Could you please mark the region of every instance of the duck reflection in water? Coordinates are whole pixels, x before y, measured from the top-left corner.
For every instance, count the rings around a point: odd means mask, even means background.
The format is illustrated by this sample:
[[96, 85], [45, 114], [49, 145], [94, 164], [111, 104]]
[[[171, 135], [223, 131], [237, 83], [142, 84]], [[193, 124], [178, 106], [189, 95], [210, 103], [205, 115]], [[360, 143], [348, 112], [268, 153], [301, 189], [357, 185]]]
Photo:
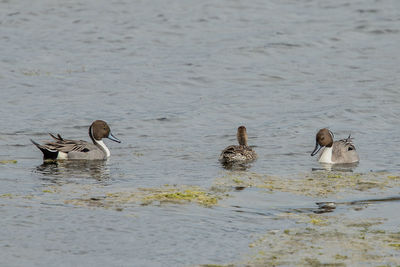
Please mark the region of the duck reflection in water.
[[54, 161], [46, 162], [36, 167], [36, 172], [43, 175], [42, 179], [45, 180], [51, 181], [57, 184], [61, 181], [64, 185], [67, 180], [73, 178], [86, 179], [94, 179], [100, 181], [106, 181], [110, 179], [110, 171], [107, 162], [102, 160], [86, 161], [88, 160], [76, 160], [72, 161]]
[[323, 170], [328, 171], [347, 172], [353, 172], [353, 171], [359, 164], [357, 161], [356, 163], [338, 164], [320, 163], [319, 165], [321, 166], [318, 168], [312, 168], [312, 171], [319, 171]]

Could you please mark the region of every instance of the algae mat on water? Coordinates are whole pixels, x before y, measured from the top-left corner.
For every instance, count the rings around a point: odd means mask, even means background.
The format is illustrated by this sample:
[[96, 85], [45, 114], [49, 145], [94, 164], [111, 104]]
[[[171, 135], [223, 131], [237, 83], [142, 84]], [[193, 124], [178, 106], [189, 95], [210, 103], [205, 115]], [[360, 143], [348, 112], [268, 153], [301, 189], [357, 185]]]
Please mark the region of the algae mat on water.
[[280, 215], [284, 218], [294, 220], [303, 227], [270, 231], [249, 245], [254, 253], [245, 263], [249, 266], [357, 266], [400, 266], [400, 232], [392, 232], [383, 230], [378, 227], [386, 222], [385, 218], [352, 219], [341, 216], [327, 216], [311, 214], [302, 214], [287, 213]]
[[[279, 177], [247, 172], [228, 172], [225, 176], [217, 178], [209, 190], [195, 186], [178, 185], [172, 186], [167, 185], [155, 188], [115, 188], [111, 190], [101, 185], [71, 183], [43, 187], [35, 196], [24, 196], [8, 194], [3, 194], [1, 198], [10, 201], [17, 199], [26, 198], [30, 201], [45, 199], [47, 203], [53, 201], [58, 203], [62, 202], [68, 205], [110, 209], [121, 211], [132, 207], [136, 208], [145, 205], [161, 205], [166, 203], [181, 204], [192, 203], [206, 207], [217, 205], [220, 200], [228, 196], [227, 193], [237, 188], [255, 187], [270, 193], [279, 192], [285, 192], [318, 198], [331, 197], [341, 197], [340, 193], [357, 196], [357, 191], [364, 194], [373, 191], [374, 194], [400, 188], [400, 176], [396, 174], [382, 173], [363, 173], [323, 172], [319, 171], [293, 177]], [[381, 226], [386, 223], [387, 218], [370, 218], [356, 219], [346, 217], [346, 213], [340, 212], [334, 213], [328, 216], [323, 214], [315, 214], [310, 211], [301, 211], [304, 213], [295, 213], [286, 211], [275, 216], [277, 220], [286, 220], [295, 222], [295, 227], [268, 231], [258, 237], [254, 241], [249, 240], [250, 254], [243, 262], [233, 263], [233, 266], [275, 266], [279, 265], [288, 266], [298, 265], [303, 266], [352, 266], [356, 265], [389, 266], [400, 266], [400, 231], [391, 231]]]
[[17, 160], [0, 160], [0, 164], [17, 164]]
[[[234, 266], [372, 266], [400, 266], [400, 227], [397, 232], [389, 229], [399, 220], [395, 214], [391, 217], [392, 221], [388, 223], [388, 217], [376, 217], [375, 212], [369, 212], [365, 207], [372, 203], [388, 203], [388, 201], [395, 201], [393, 205], [398, 204], [398, 197], [390, 197], [382, 198], [386, 192], [395, 192], [400, 186], [400, 175], [382, 172], [372, 173], [357, 173], [316, 171], [307, 174], [290, 177], [279, 177], [247, 172], [232, 172], [216, 179], [214, 184], [215, 188], [239, 188], [254, 187], [269, 193], [280, 192], [285, 192], [319, 199], [328, 197], [343, 198], [341, 197], [373, 196], [371, 200], [336, 202], [344, 208], [339, 212], [328, 215], [312, 213], [316, 209], [306, 209], [295, 212], [286, 211], [276, 216], [276, 220], [288, 220], [295, 223], [296, 227], [285, 229], [270, 230], [248, 245], [252, 252], [241, 262], [233, 263]], [[345, 210], [349, 208], [357, 212], [349, 216]], [[364, 214], [359, 213], [358, 209], [364, 210]], [[387, 222], [390, 227], [385, 227]], [[356, 215], [361, 217], [352, 218]], [[376, 197], [377, 193], [380, 198]]]
[[344, 192], [375, 190], [385, 190], [391, 188], [400, 187], [400, 176], [382, 172], [378, 173], [368, 173], [364, 174], [358, 173], [334, 172], [316, 171], [308, 174], [303, 174], [292, 177], [280, 177], [254, 173], [248, 172], [231, 172], [222, 177], [217, 178], [214, 183], [214, 188], [240, 188], [253, 187], [267, 190], [269, 192], [285, 192], [313, 197], [324, 197], [333, 195]]
[[113, 208], [120, 210], [133, 204], [147, 205], [157, 203], [159, 204], [170, 203], [178, 204], [193, 203], [206, 207], [210, 207], [218, 204], [218, 200], [222, 198], [223, 194], [218, 194], [214, 192], [208, 192], [199, 187], [193, 186], [164, 186], [159, 188], [142, 188], [131, 190], [108, 192], [100, 196], [84, 198], [77, 198], [65, 200], [65, 204], [71, 204], [79, 206], [88, 206], [108, 208]]

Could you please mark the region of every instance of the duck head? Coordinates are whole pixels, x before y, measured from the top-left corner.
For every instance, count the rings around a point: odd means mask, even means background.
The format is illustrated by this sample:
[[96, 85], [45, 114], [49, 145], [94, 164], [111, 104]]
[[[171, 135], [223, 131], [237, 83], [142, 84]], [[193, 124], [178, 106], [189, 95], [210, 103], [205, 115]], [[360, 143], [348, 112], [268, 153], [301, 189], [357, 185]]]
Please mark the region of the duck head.
[[89, 135], [93, 141], [93, 142], [97, 141], [101, 141], [103, 138], [107, 138], [111, 140], [116, 142], [121, 143], [121, 141], [112, 134], [110, 128], [106, 122], [101, 120], [97, 120], [93, 122], [89, 128]]
[[326, 128], [322, 128], [324, 129], [320, 129], [316, 135], [316, 144], [314, 150], [311, 154], [311, 156], [313, 156], [317, 154], [322, 147], [332, 147], [333, 143], [333, 137], [334, 137], [332, 132]]

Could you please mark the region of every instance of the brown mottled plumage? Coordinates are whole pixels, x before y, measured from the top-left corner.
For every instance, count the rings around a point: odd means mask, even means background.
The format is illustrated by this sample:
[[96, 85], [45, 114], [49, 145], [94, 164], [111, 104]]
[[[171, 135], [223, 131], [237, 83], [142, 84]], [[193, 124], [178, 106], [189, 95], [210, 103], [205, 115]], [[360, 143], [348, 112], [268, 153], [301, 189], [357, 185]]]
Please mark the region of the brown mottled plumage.
[[249, 147], [247, 142], [248, 138], [245, 126], [239, 126], [237, 133], [237, 138], [239, 145], [233, 145], [229, 146], [223, 150], [219, 158], [220, 162], [225, 164], [240, 163], [245, 163], [253, 161], [257, 158], [257, 155], [253, 149]]

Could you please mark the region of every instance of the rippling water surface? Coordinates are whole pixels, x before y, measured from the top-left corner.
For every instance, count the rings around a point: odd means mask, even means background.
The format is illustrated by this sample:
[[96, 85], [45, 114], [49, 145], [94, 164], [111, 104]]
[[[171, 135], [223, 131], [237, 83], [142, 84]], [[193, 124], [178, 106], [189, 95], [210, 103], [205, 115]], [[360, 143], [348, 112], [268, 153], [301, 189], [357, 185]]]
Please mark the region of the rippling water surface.
[[[91, 266], [99, 263], [116, 266], [190, 265], [208, 263], [225, 263], [238, 261], [248, 250], [249, 240], [269, 229], [282, 228], [282, 222], [273, 219], [282, 209], [311, 207], [315, 200], [287, 193], [264, 194], [252, 189], [230, 193], [229, 197], [211, 209], [195, 205], [135, 205], [119, 211], [92, 207], [78, 207], [64, 203], [71, 192], [83, 195], [90, 189], [100, 193], [127, 188], [154, 188], [169, 184], [211, 187], [216, 178], [231, 173], [221, 167], [217, 159], [222, 148], [235, 143], [236, 128], [246, 124], [250, 144], [255, 146], [259, 158], [248, 171], [279, 176], [285, 179], [322, 167], [310, 155], [315, 143], [315, 133], [319, 128], [329, 127], [338, 139], [352, 135], [362, 161], [352, 172], [361, 173], [384, 171], [391, 173], [399, 173], [400, 85], [400, 2], [387, 0], [377, 1], [178, 1], [43, 1], [31, 2], [2, 0], [0, 4], [0, 123], [0, 160], [18, 160], [17, 164], [0, 164], [0, 214], [0, 261], [8, 265], [70, 265]], [[106, 142], [113, 154], [107, 162], [42, 165], [41, 154], [28, 140], [48, 140], [47, 132], [60, 133], [69, 138], [88, 140], [87, 128], [94, 119], [103, 119], [109, 123], [113, 132], [123, 143]], [[56, 191], [48, 194], [49, 185]]]

